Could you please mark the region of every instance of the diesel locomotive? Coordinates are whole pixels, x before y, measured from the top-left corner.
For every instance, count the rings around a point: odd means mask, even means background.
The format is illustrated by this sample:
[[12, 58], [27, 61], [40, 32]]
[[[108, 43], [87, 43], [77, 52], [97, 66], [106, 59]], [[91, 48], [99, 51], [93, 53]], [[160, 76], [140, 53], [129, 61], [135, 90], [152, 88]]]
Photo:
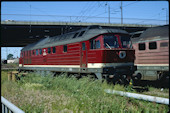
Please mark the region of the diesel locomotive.
[[163, 83], [168, 83], [164, 81], [168, 81], [169, 83], [169, 25], [164, 25], [166, 26], [160, 26], [146, 29], [146, 31], [145, 31], [137, 38], [132, 39], [133, 45], [134, 50], [135, 48], [135, 54], [136, 58], [135, 60], [135, 64], [137, 67], [137, 71], [135, 72], [135, 76], [137, 80], [148, 80], [153, 81], [158, 80], [162, 82]]
[[109, 82], [113, 83], [117, 83], [128, 84], [133, 74], [136, 70], [136, 66], [134, 66], [135, 55], [135, 51], [132, 47], [132, 44], [129, 33], [123, 30], [117, 29], [103, 28], [100, 26], [89, 26], [86, 28], [84, 28], [77, 31], [67, 33], [59, 36], [49, 37], [42, 39], [37, 42], [30, 44], [26, 46], [21, 50], [19, 62], [19, 71], [26, 70], [46, 71], [57, 72], [65, 72], [74, 74], [78, 74], [82, 76], [85, 75], [89, 75], [99, 79], [105, 79]]

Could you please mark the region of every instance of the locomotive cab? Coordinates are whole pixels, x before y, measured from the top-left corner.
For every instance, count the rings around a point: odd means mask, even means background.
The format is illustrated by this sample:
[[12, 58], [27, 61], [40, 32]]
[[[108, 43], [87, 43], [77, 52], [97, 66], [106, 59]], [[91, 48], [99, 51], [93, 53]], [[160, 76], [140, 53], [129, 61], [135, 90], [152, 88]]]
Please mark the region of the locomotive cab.
[[120, 49], [125, 48], [127, 49], [128, 47], [129, 49], [132, 48], [131, 40], [130, 39], [129, 35], [119, 34], [106, 34], [103, 36], [104, 44], [104, 48], [114, 49], [117, 48], [122, 48]]
[[100, 62], [100, 61], [102, 62], [97, 64], [101, 66], [99, 66], [102, 70], [102, 77], [106, 78], [107, 80], [107, 81], [111, 82], [116, 83], [116, 82], [124, 84], [128, 84], [130, 79], [132, 75], [136, 69], [135, 65], [134, 67], [135, 52], [132, 47], [132, 43], [131, 42], [130, 37], [128, 34], [106, 33], [108, 34], [103, 34], [91, 40], [90, 39], [91, 46], [91, 50], [96, 53], [98, 57], [101, 57], [101, 59], [97, 58], [96, 62]]

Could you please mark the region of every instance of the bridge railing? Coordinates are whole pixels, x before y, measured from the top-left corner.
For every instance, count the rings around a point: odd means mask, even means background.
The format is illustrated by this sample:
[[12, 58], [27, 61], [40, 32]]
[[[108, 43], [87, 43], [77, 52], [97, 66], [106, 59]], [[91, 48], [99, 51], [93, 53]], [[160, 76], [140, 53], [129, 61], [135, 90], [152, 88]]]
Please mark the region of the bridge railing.
[[2, 113], [26, 113], [20, 109], [6, 99], [2, 96], [1, 97], [1, 101], [2, 109]]

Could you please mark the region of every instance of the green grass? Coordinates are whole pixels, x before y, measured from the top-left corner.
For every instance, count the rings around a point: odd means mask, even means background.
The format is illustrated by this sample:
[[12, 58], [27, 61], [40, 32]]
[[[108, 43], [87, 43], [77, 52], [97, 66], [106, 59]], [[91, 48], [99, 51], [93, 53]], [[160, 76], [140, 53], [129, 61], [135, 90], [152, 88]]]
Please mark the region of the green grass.
[[131, 91], [129, 86], [125, 88], [119, 85], [112, 86], [105, 83], [101, 83], [101, 81], [97, 80], [92, 80], [86, 77], [78, 80], [73, 77], [68, 78], [64, 73], [62, 76], [53, 77], [49, 74], [45, 76], [41, 76], [40, 74], [34, 73], [30, 73], [25, 77], [21, 78], [21, 80], [16, 82], [7, 81], [7, 74], [4, 70], [1, 73], [1, 95], [26, 112], [41, 113], [45, 112], [54, 113], [59, 113], [57, 112], [66, 113], [122, 113], [127, 112], [134, 113], [142, 113], [140, 112], [147, 113], [167, 113], [169, 109], [167, 105], [163, 105], [150, 102], [123, 97], [116, 95], [106, 94], [103, 89], [112, 89], [124, 91]]

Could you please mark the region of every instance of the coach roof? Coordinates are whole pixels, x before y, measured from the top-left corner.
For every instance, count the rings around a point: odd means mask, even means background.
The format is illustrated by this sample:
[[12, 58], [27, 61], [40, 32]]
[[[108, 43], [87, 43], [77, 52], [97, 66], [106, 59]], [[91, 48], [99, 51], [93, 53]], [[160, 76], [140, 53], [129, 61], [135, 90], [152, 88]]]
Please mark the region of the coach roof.
[[52, 37], [48, 37], [40, 40], [39, 41], [32, 44], [30, 44], [23, 48], [21, 51], [25, 51], [30, 50], [39, 49], [43, 48], [56, 46], [61, 45], [63, 45], [71, 43], [79, 42], [88, 40], [100, 34], [111, 33], [118, 33], [127, 34], [129, 33], [123, 30], [117, 29], [102, 29], [99, 25], [98, 27], [94, 26], [89, 26], [89, 27], [76, 31], [72, 32], [57, 36]]

